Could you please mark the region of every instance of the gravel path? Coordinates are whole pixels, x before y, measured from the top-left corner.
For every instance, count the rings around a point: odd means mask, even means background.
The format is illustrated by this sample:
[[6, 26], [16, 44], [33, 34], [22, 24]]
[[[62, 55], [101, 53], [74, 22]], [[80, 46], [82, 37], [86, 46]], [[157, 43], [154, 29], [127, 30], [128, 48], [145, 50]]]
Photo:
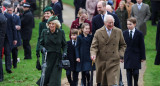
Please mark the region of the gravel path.
[[[65, 4], [62, 5], [64, 6], [63, 9], [64, 7], [63, 14], [64, 24], [68, 26], [69, 27], [71, 27], [72, 20], [73, 22], [75, 17], [74, 14], [75, 16], [75, 12], [74, 8]], [[143, 62], [142, 65], [142, 69], [140, 71], [139, 80], [138, 84], [140, 85], [138, 86], [144, 86], [143, 83], [143, 75], [146, 69], [146, 62]], [[123, 68], [124, 66], [123, 65], [125, 64], [121, 63], [122, 77], [124, 85], [127, 86], [127, 82], [126, 73], [125, 69]], [[62, 86], [69, 86], [69, 84], [67, 80], [67, 78], [64, 78], [62, 81]], [[95, 76], [96, 72], [94, 72], [94, 79], [93, 83], [94, 81], [94, 86], [96, 86], [96, 79], [95, 81], [96, 77]], [[80, 75], [79, 73], [79, 86], [80, 86], [81, 73]]]

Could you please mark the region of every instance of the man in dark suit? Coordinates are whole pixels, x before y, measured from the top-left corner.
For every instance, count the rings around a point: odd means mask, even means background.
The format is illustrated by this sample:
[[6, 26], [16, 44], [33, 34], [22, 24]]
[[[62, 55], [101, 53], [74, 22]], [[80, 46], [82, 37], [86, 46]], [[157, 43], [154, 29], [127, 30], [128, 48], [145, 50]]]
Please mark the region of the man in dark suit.
[[145, 49], [144, 38], [143, 33], [135, 28], [136, 26], [136, 18], [131, 17], [131, 19], [130, 17], [127, 21], [127, 24], [128, 30], [125, 30], [123, 33], [124, 38], [127, 45], [127, 46], [124, 56], [124, 69], [126, 69], [127, 75], [127, 80], [128, 86], [133, 86], [132, 83], [133, 79], [132, 81], [132, 76], [134, 79], [134, 86], [138, 86], [139, 70], [140, 68], [141, 70], [141, 62], [143, 62], [146, 58], [145, 53]]
[[13, 46], [17, 44], [17, 34], [13, 20], [11, 15], [7, 13], [2, 10], [2, 12], [7, 19], [7, 27], [5, 37], [4, 44], [4, 48], [5, 60], [5, 64], [7, 73], [12, 73], [11, 68], [11, 51], [13, 47]]
[[32, 30], [34, 27], [34, 18], [30, 10], [29, 11], [30, 5], [28, 3], [24, 3], [26, 4], [23, 4], [23, 8], [24, 12], [22, 16], [21, 17], [21, 36], [23, 41], [24, 55], [25, 56], [24, 59], [31, 59], [32, 58], [31, 55], [31, 49], [30, 42], [32, 34]]
[[113, 16], [115, 21], [114, 24], [116, 27], [120, 28], [120, 25], [118, 17], [116, 15], [109, 12], [107, 12], [106, 7], [106, 2], [102, 1], [99, 1], [97, 5], [97, 9], [99, 13], [99, 14], [93, 17], [92, 22], [92, 34], [94, 37], [94, 33], [95, 33], [97, 29], [102, 28], [100, 27], [104, 26], [104, 19], [105, 15], [112, 15]]
[[[1, 42], [0, 42], [0, 82], [3, 81], [2, 48], [4, 46], [4, 39], [5, 39], [6, 28], [7, 28], [7, 20], [3, 13], [2, 13], [2, 10], [0, 9], [0, 40]], [[2, 7], [1, 7], [2, 8]]]
[[[51, 0], [54, 5], [53, 4], [53, 8], [52, 6], [54, 12], [57, 17], [58, 15], [58, 20], [59, 20], [62, 26], [63, 21], [62, 14], [62, 8], [60, 2], [57, 0]], [[62, 28], [61, 27], [61, 29], [62, 29]]]
[[13, 67], [16, 68], [17, 66], [17, 62], [18, 50], [18, 46], [22, 45], [21, 44], [21, 36], [20, 32], [21, 26], [21, 22], [20, 17], [13, 13], [14, 9], [12, 6], [8, 6], [7, 9], [7, 13], [8, 13], [12, 15], [15, 26], [17, 33], [17, 44], [13, 47], [12, 52], [13, 63]]

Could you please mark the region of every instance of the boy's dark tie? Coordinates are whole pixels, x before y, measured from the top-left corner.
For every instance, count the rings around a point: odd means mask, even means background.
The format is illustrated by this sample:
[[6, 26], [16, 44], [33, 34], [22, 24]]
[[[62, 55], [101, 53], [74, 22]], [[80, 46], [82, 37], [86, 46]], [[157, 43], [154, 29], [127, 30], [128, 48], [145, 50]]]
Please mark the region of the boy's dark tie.
[[73, 45], [76, 46], [75, 43], [76, 45], [76, 41], [73, 41]]
[[130, 33], [129, 38], [132, 39], [132, 31], [130, 31]]

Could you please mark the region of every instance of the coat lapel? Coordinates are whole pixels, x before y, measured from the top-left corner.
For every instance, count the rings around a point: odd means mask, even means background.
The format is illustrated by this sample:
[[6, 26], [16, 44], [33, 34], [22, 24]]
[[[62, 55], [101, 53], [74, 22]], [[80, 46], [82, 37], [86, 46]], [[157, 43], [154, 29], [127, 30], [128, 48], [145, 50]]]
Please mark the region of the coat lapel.
[[106, 30], [104, 26], [103, 25], [101, 32], [102, 36], [106, 41], [107, 44], [109, 40], [109, 37]]
[[111, 34], [109, 38], [109, 42], [110, 41], [115, 37], [116, 37], [116, 33], [117, 34], [115, 29], [114, 28], [116, 27], [113, 27]]
[[137, 31], [136, 29], [133, 37], [133, 39], [134, 41], [137, 36]]

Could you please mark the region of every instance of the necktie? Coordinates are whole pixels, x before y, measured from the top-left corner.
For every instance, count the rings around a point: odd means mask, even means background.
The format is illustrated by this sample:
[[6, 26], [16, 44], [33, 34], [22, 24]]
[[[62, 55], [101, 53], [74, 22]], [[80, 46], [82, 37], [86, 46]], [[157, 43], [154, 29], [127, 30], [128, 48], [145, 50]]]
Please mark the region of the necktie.
[[102, 19], [104, 20], [104, 15], [102, 15]]
[[76, 46], [75, 43], [76, 45], [76, 41], [73, 41], [73, 45]]
[[111, 31], [112, 30], [108, 30], [108, 35], [110, 38]]
[[132, 31], [130, 31], [130, 33], [129, 38], [132, 39]]

